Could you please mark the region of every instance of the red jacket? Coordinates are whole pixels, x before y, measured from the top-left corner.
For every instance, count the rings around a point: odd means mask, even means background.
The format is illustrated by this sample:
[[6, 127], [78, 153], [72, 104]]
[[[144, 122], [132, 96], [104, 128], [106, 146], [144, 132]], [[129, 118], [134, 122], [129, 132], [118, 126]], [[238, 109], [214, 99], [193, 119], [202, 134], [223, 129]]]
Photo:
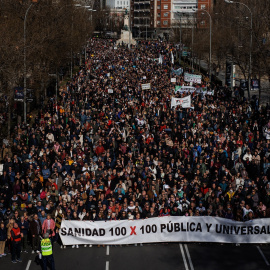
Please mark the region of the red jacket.
[[17, 228], [12, 228], [11, 231], [11, 241], [17, 242], [21, 241], [21, 232], [19, 227]]

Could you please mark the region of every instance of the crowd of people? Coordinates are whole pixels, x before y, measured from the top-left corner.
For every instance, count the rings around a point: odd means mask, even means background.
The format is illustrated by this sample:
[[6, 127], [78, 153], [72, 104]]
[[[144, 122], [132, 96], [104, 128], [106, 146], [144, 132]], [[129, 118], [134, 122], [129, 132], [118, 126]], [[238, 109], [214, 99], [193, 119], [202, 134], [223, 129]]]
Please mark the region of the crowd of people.
[[[18, 225], [22, 233], [22, 249], [27, 252], [29, 243], [34, 253], [38, 248], [39, 235], [49, 233], [52, 239], [57, 240], [60, 220], [110, 220], [143, 219], [161, 216], [214, 216], [243, 221], [270, 216], [270, 138], [269, 105], [261, 106], [251, 103], [244, 97], [233, 93], [226, 86], [222, 88], [209, 83], [205, 77], [200, 85], [194, 84], [195, 87], [206, 87], [210, 90], [214, 90], [214, 95], [192, 93], [192, 108], [185, 109], [178, 107], [171, 109], [171, 96], [184, 96], [190, 93], [174, 94], [175, 85], [187, 85], [182, 74], [176, 75], [171, 73], [172, 68], [177, 69], [177, 64], [173, 64], [171, 55], [175, 54], [176, 48], [171, 44], [159, 41], [140, 42], [130, 50], [125, 46], [116, 46], [114, 40], [90, 39], [88, 51], [88, 59], [71, 81], [61, 88], [58, 100], [50, 99], [39, 112], [31, 124], [22, 123], [14, 128], [12, 141], [1, 147], [0, 158], [3, 165], [3, 173], [0, 178], [0, 250], [1, 255], [5, 256], [4, 247], [10, 248], [12, 228]], [[144, 83], [150, 83], [150, 89], [141, 90]], [[176, 83], [171, 83], [171, 77], [176, 77]], [[163, 59], [162, 64], [158, 60], [161, 55]]]

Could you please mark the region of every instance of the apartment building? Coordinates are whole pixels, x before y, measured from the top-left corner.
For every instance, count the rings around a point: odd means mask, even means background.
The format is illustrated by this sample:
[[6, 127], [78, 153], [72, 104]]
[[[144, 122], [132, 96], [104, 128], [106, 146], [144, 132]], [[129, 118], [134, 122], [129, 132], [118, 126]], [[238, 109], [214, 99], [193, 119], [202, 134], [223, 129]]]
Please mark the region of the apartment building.
[[162, 33], [169, 34], [171, 27], [178, 26], [181, 24], [181, 27], [192, 27], [196, 22], [199, 16], [201, 22], [200, 27], [207, 27], [206, 16], [204, 22], [201, 18], [202, 15], [197, 15], [196, 10], [199, 9], [199, 10], [204, 9], [210, 11], [212, 7], [212, 0], [143, 0], [131, 0], [131, 21], [133, 32], [134, 37], [153, 37], [158, 35]]
[[125, 9], [129, 9], [130, 1], [131, 0], [107, 0], [106, 5], [112, 9], [120, 9], [118, 10]]

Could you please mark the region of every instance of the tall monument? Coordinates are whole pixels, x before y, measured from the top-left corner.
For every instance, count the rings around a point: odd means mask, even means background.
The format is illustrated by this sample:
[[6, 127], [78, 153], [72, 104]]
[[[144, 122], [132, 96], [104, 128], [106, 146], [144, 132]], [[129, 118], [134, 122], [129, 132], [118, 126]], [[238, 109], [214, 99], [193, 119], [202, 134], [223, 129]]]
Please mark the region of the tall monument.
[[130, 13], [129, 15], [126, 9], [125, 13], [124, 18], [124, 26], [122, 30], [121, 31], [121, 37], [118, 41], [117, 39], [117, 44], [121, 44], [122, 42], [126, 44], [136, 45], [136, 41], [132, 38], [132, 32], [130, 30], [130, 21], [129, 17]]

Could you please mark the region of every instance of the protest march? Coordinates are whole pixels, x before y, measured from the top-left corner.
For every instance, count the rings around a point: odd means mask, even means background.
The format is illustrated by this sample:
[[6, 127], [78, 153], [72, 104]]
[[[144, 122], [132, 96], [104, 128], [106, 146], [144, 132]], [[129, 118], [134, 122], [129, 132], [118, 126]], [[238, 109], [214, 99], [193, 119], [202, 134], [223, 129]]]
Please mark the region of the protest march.
[[1, 145], [0, 158], [4, 171], [0, 178], [0, 219], [3, 232], [1, 240], [5, 243], [2, 254], [10, 250], [12, 239], [11, 231], [16, 223], [23, 232], [22, 249], [26, 251], [30, 248], [34, 252], [38, 249], [37, 238], [48, 232], [51, 240], [63, 247], [70, 245], [74, 248], [87, 244], [99, 245], [172, 242], [269, 243], [270, 191], [270, 136], [269, 105], [262, 106], [249, 100], [237, 90], [210, 84], [208, 78], [191, 70], [188, 66], [180, 66], [175, 62], [176, 49], [173, 44], [162, 41], [140, 41], [130, 49], [126, 46], [116, 46], [114, 40], [89, 39], [86, 61], [72, 78], [61, 86], [58, 99], [52, 98], [47, 101], [30, 124], [22, 123], [14, 127], [12, 140]]

